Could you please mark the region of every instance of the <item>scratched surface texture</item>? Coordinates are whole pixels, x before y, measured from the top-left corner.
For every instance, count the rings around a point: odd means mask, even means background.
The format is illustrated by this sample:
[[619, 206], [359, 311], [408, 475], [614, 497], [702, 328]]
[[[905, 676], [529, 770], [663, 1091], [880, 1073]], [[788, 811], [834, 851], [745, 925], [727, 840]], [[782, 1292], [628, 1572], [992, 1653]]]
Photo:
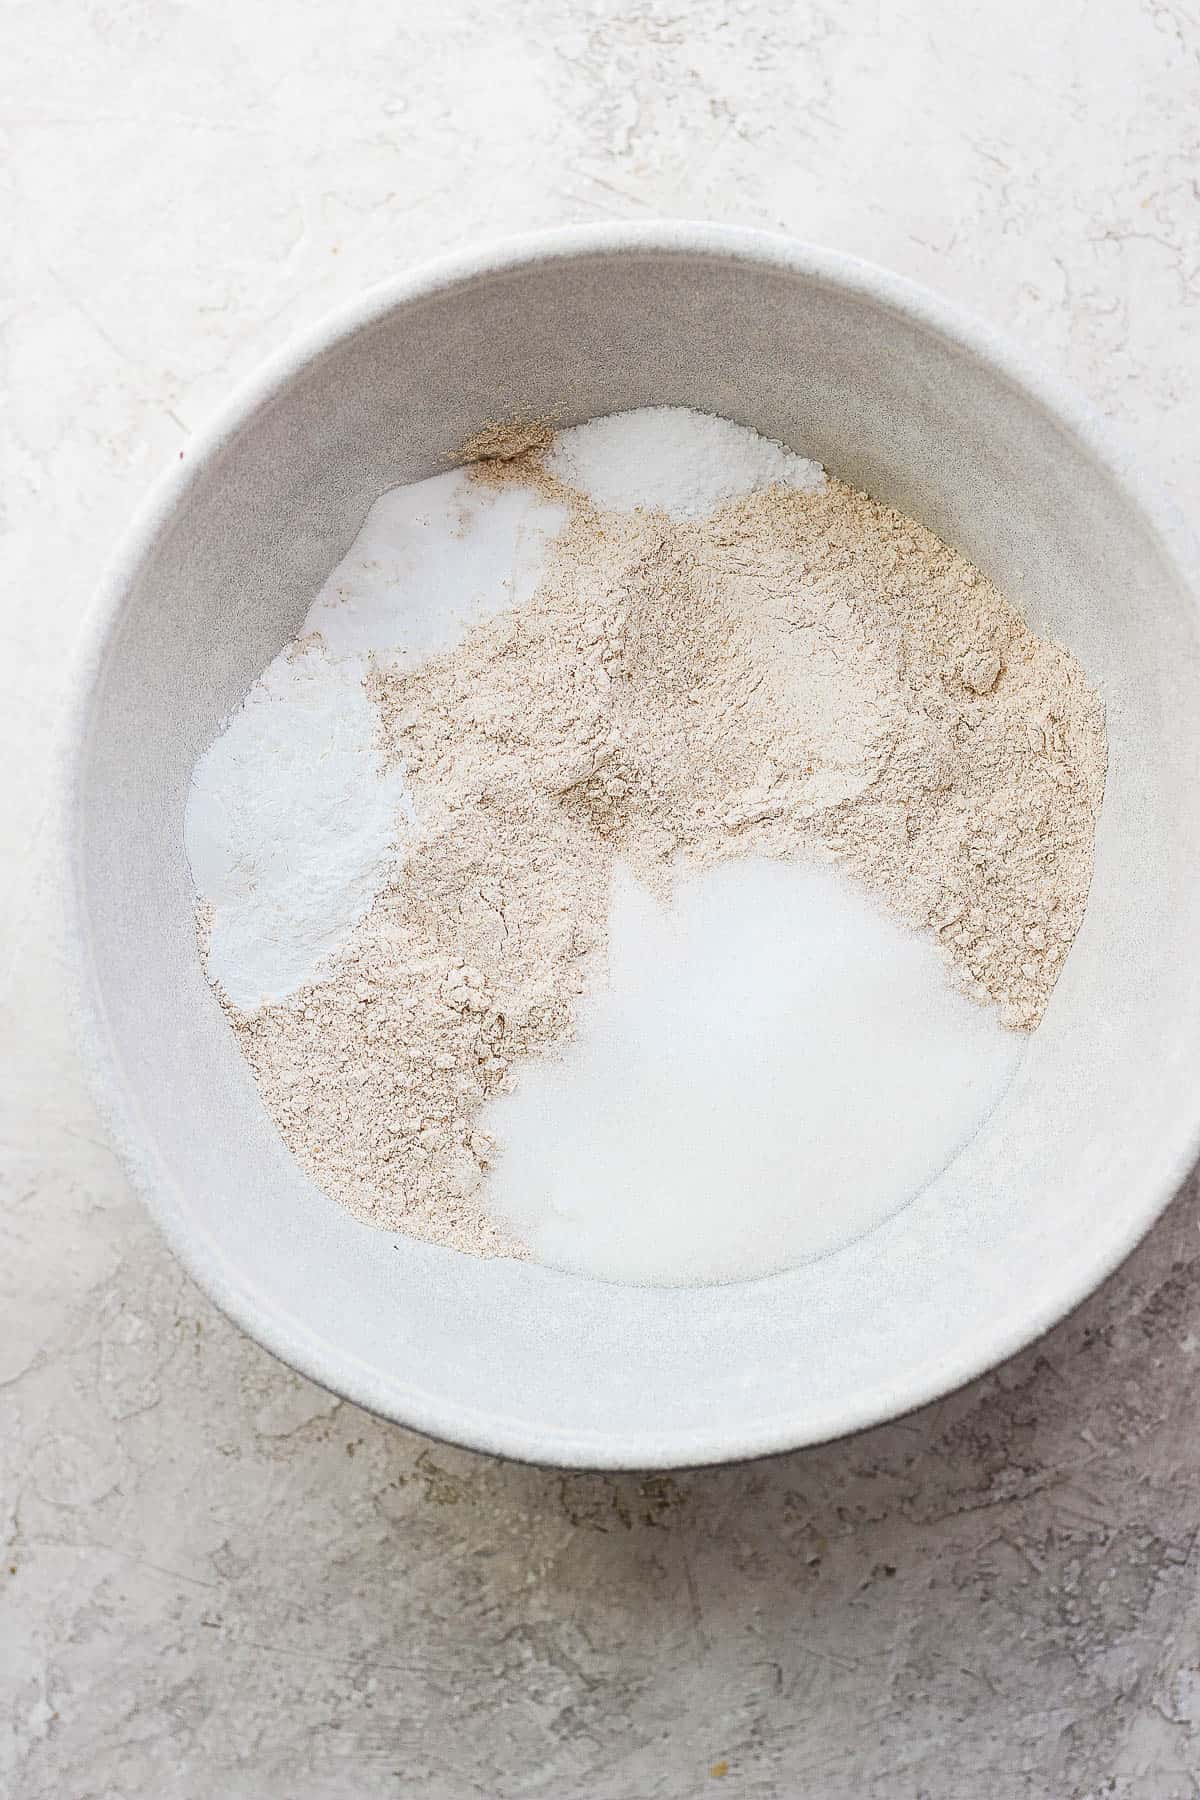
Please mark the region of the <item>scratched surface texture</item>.
[[998, 1374], [902, 1423], [818, 1452], [674, 1479], [549, 1474], [447, 1450], [377, 1422], [290, 1374], [219, 1318], [167, 1255], [101, 1140], [63, 1026], [47, 775], [63, 662], [99, 563], [145, 485], [230, 385], [289, 333], [372, 280], [481, 234], [566, 221], [691, 215], [777, 227], [891, 264], [1012, 330], [1083, 387], [1141, 449], [1185, 508], [1195, 500], [1200, 359], [1199, 16], [1184, 4], [825, 0], [420, 0], [277, 6], [270, 0], [8, 0], [0, 19], [3, 616], [0, 622], [0, 1106], [0, 1531], [0, 1791], [21, 1800], [351, 1800], [371, 1796], [626, 1800], [975, 1800], [1171, 1800], [1200, 1793], [1199, 1431], [1200, 1241], [1193, 1183], [1121, 1274], [1073, 1319]]

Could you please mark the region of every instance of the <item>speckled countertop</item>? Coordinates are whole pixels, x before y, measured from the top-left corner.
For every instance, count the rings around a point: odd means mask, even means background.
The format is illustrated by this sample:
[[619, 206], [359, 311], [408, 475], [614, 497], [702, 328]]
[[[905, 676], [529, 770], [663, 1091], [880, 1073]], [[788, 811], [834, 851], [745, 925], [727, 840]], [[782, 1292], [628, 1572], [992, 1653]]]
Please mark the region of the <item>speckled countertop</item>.
[[441, 1448], [377, 1422], [291, 1375], [225, 1323], [180, 1273], [125, 1184], [84, 1097], [64, 1022], [48, 818], [49, 758], [64, 661], [100, 561], [148, 481], [231, 384], [289, 333], [370, 281], [480, 234], [566, 221], [686, 214], [776, 227], [893, 265], [1013, 331], [1091, 394], [1187, 508], [1196, 496], [1200, 386], [1200, 16], [1184, 4], [794, 0], [408, 0], [408, 4], [16, 0], [4, 12], [0, 74], [5, 272], [0, 279], [5, 584], [0, 635], [0, 1056], [0, 1513], [6, 1545], [0, 1580], [0, 1790], [21, 1800], [354, 1800], [377, 1796], [670, 1800], [710, 1794], [787, 1800], [1166, 1799], [1200, 1794], [1199, 1430], [1200, 1250], [1194, 1181], [1122, 1272], [1072, 1319], [998, 1374], [904, 1422], [816, 1452], [672, 1479], [544, 1473]]

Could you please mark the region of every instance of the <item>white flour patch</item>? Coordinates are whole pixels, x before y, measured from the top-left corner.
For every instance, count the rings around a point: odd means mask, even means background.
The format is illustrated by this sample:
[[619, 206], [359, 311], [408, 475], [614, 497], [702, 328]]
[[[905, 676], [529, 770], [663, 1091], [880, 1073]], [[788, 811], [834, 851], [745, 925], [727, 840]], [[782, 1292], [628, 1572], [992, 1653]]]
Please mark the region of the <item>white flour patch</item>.
[[320, 631], [333, 657], [372, 654], [387, 666], [407, 670], [455, 647], [478, 620], [530, 599], [541, 577], [547, 545], [566, 520], [566, 510], [519, 486], [487, 488], [459, 469], [386, 492], [374, 503], [349, 551], [324, 583], [303, 623], [302, 632]]
[[294, 655], [282, 654], [269, 666], [223, 732], [197, 764], [186, 814], [186, 850], [197, 890], [212, 910], [207, 970], [231, 1002], [246, 1011], [282, 997], [309, 981], [369, 907], [393, 859], [405, 791], [401, 772], [385, 773], [378, 743], [378, 714], [364, 690], [358, 661], [332, 662], [317, 642]]

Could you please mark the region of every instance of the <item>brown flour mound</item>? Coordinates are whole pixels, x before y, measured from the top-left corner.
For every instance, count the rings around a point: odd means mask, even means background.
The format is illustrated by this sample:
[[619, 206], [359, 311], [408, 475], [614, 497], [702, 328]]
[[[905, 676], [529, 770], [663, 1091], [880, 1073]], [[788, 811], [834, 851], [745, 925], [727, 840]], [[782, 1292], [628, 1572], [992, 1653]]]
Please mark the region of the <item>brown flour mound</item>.
[[550, 420], [541, 417], [486, 421], [462, 446], [461, 459], [462, 464], [475, 465], [477, 477], [485, 473], [484, 465], [494, 462], [509, 463], [521, 461], [526, 468], [538, 466], [553, 442], [554, 428]]
[[286, 1143], [318, 1182], [363, 1218], [482, 1254], [521, 1254], [486, 1215], [478, 1191], [493, 1148], [474, 1123], [485, 1100], [514, 1078], [521, 1062], [571, 1036], [577, 994], [604, 978], [609, 883], [615, 857], [664, 894], [678, 873], [749, 853], [835, 861], [912, 924], [937, 933], [956, 983], [1016, 1029], [1037, 1026], [1084, 912], [1106, 763], [1102, 706], [1068, 653], [1036, 636], [982, 575], [922, 527], [835, 480], [816, 493], [775, 488], [692, 524], [657, 513], [602, 514], [543, 470], [544, 431], [530, 439], [492, 448], [485, 480], [528, 480], [569, 503], [570, 517], [532, 602], [479, 624], [460, 647], [410, 673], [371, 676], [387, 753], [404, 761], [420, 825], [391, 882], [336, 960], [332, 978], [252, 1015], [230, 1012], [240, 1043]]

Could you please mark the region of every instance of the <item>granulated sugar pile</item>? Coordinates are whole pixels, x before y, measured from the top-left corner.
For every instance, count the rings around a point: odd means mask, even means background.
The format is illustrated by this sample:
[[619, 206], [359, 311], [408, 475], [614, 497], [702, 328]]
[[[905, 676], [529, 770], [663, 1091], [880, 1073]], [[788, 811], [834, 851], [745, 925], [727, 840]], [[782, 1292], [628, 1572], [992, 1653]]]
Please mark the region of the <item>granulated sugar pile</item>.
[[[623, 1279], [702, 1280], [758, 1273], [843, 1241], [902, 1204], [986, 1118], [1048, 1000], [1086, 905], [1106, 757], [1101, 704], [1067, 651], [1036, 637], [986, 579], [926, 530], [742, 427], [679, 409], [649, 409], [563, 431], [491, 429], [474, 442], [475, 467], [384, 496], [286, 650], [198, 766], [188, 820], [189, 855], [211, 924], [206, 964], [272, 1116], [294, 1155], [326, 1191], [374, 1222], [482, 1254], [523, 1253]], [[622, 990], [623, 1024], [602, 1019], [615, 893], [632, 938], [620, 966], [676, 930], [678, 984], [711, 984], [720, 1001], [686, 1019], [646, 981]], [[600, 1043], [629, 1044], [663, 1077], [651, 1123], [597, 1139], [595, 1121], [633, 1118]], [[605, 1193], [572, 1178], [560, 1147], [577, 1139], [622, 1222], [600, 1243], [592, 1229]], [[745, 1159], [712, 1156], [750, 1108], [757, 1121]], [[768, 914], [782, 934], [773, 964], [749, 954]], [[837, 1069], [802, 1122], [787, 1122], [823, 1069]], [[858, 933], [829, 961], [838, 905]], [[769, 974], [798, 958], [781, 1014]], [[902, 967], [912, 996], [901, 1017], [887, 991]], [[734, 861], [747, 871], [732, 887], [715, 872]], [[900, 1072], [926, 1059], [926, 1090]], [[704, 1120], [679, 1110], [703, 1088]], [[739, 1015], [773, 1022], [739, 1038]], [[519, 1108], [525, 1076], [540, 1111]]]

